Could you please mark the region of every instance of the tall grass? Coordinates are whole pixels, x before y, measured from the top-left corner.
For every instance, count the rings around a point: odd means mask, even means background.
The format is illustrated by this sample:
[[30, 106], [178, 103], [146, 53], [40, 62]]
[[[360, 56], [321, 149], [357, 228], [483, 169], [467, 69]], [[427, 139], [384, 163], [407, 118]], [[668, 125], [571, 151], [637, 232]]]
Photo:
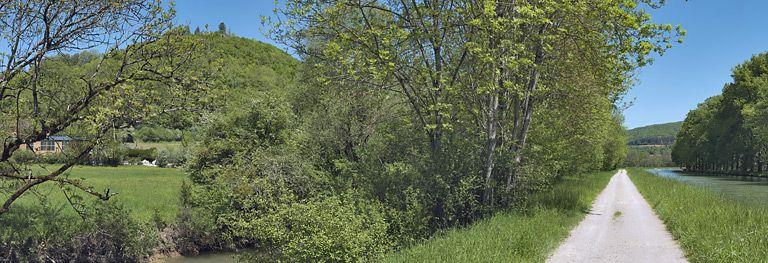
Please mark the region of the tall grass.
[[450, 230], [421, 244], [386, 256], [383, 262], [542, 262], [565, 239], [572, 228], [581, 221], [599, 192], [605, 187], [613, 172], [602, 172], [578, 177], [569, 177], [556, 184], [551, 190], [534, 195], [531, 207], [525, 211], [501, 213], [463, 229]]
[[630, 177], [640, 191], [666, 225], [669, 230], [685, 250], [687, 258], [692, 262], [768, 262], [768, 209], [762, 204], [741, 201], [725, 197], [709, 190], [670, 179], [657, 176], [642, 169], [629, 169]]

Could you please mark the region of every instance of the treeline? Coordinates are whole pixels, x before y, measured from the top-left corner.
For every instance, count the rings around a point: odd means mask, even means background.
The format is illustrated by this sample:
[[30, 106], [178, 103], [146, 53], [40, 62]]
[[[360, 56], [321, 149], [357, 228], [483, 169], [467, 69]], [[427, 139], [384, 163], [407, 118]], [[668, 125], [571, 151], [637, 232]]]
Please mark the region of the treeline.
[[630, 167], [672, 167], [676, 166], [671, 157], [671, 145], [663, 146], [646, 146], [630, 145], [627, 150], [627, 156], [623, 166]]
[[717, 172], [747, 174], [759, 174], [766, 170], [766, 146], [768, 146], [768, 53], [763, 53], [754, 56], [746, 62], [735, 67], [732, 73], [733, 81], [724, 86], [722, 94], [709, 98], [692, 111], [688, 113], [673, 149], [672, 156], [675, 162], [689, 170], [696, 171]]

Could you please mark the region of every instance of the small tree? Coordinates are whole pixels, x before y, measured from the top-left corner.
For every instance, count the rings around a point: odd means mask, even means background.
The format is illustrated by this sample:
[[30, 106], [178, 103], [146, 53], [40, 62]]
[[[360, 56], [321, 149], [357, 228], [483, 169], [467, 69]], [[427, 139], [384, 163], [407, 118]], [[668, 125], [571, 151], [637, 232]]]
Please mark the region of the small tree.
[[225, 24], [222, 21], [218, 26], [218, 32], [220, 33], [225, 34], [227, 33], [227, 29]]

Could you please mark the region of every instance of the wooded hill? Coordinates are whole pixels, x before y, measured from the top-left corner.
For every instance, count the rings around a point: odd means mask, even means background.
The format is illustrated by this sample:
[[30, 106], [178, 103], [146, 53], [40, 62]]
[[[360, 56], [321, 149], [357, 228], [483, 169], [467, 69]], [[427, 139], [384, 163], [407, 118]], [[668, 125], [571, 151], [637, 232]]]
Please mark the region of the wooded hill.
[[674, 144], [675, 138], [681, 127], [682, 122], [672, 122], [670, 123], [657, 124], [634, 128], [627, 131], [628, 141], [628, 145], [670, 145]]

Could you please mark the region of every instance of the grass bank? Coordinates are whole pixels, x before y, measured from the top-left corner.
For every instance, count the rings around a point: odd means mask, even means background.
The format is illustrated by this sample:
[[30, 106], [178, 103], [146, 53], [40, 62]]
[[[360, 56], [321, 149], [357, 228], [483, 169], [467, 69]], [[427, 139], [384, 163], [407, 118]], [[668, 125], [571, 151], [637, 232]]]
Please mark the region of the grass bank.
[[764, 205], [728, 198], [707, 189], [687, 184], [670, 179], [657, 176], [640, 168], [634, 168], [628, 170], [630, 177], [644, 197], [656, 211], [659, 216], [665, 223], [668, 229], [685, 250], [687, 258], [692, 262], [765, 262], [768, 257], [768, 226], [768, 210]]
[[421, 244], [386, 256], [383, 262], [543, 262], [549, 255], [567, 236], [570, 231], [581, 221], [599, 192], [606, 186], [609, 179], [616, 172], [601, 172], [578, 177], [569, 177], [558, 183], [549, 191], [532, 196], [531, 208], [523, 212], [515, 212], [501, 213], [463, 229], [450, 230]]
[[[119, 203], [131, 211], [131, 215], [136, 219], [144, 221], [150, 220], [154, 215], [155, 211], [167, 222], [174, 220], [179, 210], [181, 185], [186, 179], [185, 174], [180, 169], [136, 166], [102, 167], [98, 166], [74, 166], [67, 174], [63, 175], [73, 179], [83, 179], [84, 185], [91, 186], [97, 191], [103, 191], [109, 188], [111, 193], [118, 193], [110, 201]], [[53, 206], [61, 207], [66, 212], [75, 213], [68, 206], [67, 199], [56, 183], [52, 182], [47, 182], [35, 189], [48, 199]], [[32, 206], [39, 205], [39, 200], [33, 193], [28, 193], [13, 205]], [[33, 165], [34, 173], [43, 173], [47, 170], [57, 169], [59, 165]], [[80, 193], [85, 198], [93, 198], [89, 195]]]

